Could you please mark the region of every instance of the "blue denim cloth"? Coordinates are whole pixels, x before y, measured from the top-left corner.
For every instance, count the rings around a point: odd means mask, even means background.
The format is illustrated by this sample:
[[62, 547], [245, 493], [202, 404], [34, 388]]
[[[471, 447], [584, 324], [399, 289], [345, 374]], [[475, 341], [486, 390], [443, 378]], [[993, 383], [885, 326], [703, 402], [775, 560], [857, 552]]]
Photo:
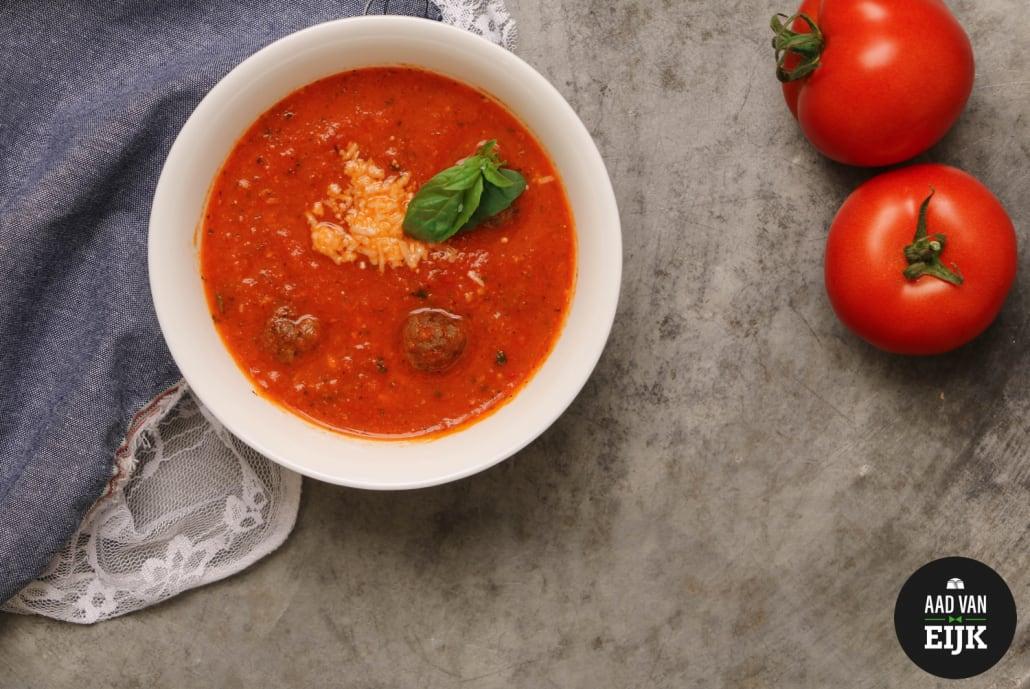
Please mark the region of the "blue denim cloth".
[[[8, 599], [42, 572], [54, 553], [67, 542], [112, 475], [114, 453], [124, 439], [129, 421], [144, 404], [180, 378], [160, 334], [149, 293], [146, 268], [147, 221], [157, 177], [175, 135], [204, 94], [240, 60], [281, 36], [317, 23], [364, 12], [366, 0], [211, 0], [207, 2], [163, 2], [155, 0], [0, 1], [0, 602]], [[373, 0], [369, 12], [440, 16], [426, 0]]]

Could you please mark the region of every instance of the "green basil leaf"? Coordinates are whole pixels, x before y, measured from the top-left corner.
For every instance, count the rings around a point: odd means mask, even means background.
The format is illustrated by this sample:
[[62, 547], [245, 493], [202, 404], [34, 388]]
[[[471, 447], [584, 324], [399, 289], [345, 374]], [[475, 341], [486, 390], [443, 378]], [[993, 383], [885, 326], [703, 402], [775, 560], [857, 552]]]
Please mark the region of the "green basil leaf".
[[480, 204], [482, 194], [484, 190], [484, 180], [482, 176], [478, 176], [473, 186], [464, 192], [462, 207], [453, 225], [450, 233], [445, 239], [457, 233], [466, 223], [476, 211]]
[[408, 235], [420, 240], [433, 243], [442, 242], [454, 234], [456, 222], [462, 210], [465, 193], [461, 191], [449, 191], [440, 184], [432, 181], [422, 186], [409, 203], [403, 223], [403, 229]]
[[485, 185], [477, 208], [466, 223], [461, 227], [461, 231], [468, 231], [487, 219], [505, 210], [525, 191], [527, 184], [522, 175], [514, 170], [506, 169], [501, 169], [500, 173], [511, 183], [506, 187], [498, 187], [489, 182]]
[[475, 182], [476, 178], [481, 175], [482, 160], [475, 155], [465, 161], [442, 171], [433, 176], [425, 185], [433, 184], [447, 191], [463, 191], [471, 187]]
[[462, 168], [448, 178], [451, 181], [446, 181], [442, 188], [446, 191], [465, 191], [473, 187], [477, 181], [482, 178], [482, 171], [478, 168]]
[[501, 172], [500, 168], [494, 165], [489, 165], [483, 168], [483, 176], [487, 182], [498, 188], [506, 188], [511, 186], [514, 182], [510, 180]]
[[501, 165], [501, 162], [498, 155], [494, 149], [497, 144], [497, 140], [488, 140], [482, 144], [475, 155], [480, 156], [497, 165]]
[[406, 234], [422, 241], [437, 243], [445, 241], [458, 232], [468, 230], [509, 207], [526, 188], [526, 181], [518, 172], [500, 167], [502, 163], [495, 149], [497, 140], [489, 140], [479, 147], [475, 154], [463, 161], [436, 174], [417, 191], [408, 206], [403, 225]]

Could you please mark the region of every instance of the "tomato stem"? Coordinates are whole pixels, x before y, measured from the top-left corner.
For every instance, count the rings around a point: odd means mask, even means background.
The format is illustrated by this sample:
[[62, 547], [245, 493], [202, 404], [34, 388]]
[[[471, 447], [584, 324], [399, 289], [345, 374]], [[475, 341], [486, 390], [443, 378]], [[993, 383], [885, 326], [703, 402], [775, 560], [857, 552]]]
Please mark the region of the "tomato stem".
[[[777, 69], [776, 76], [783, 83], [799, 80], [807, 76], [820, 66], [821, 56], [825, 42], [821, 30], [812, 18], [803, 12], [789, 17], [784, 14], [777, 14], [772, 17], [770, 25], [775, 35], [771, 43], [776, 52]], [[791, 28], [799, 18], [808, 24], [811, 32], [803, 33], [795, 32]], [[797, 55], [800, 59], [795, 67], [789, 69], [784, 65], [789, 54]]]
[[905, 247], [904, 254], [909, 266], [902, 272], [906, 278], [913, 281], [925, 275], [937, 278], [957, 286], [963, 284], [964, 279], [953, 264], [954, 270], [949, 269], [939, 258], [946, 245], [946, 236], [940, 233], [928, 234], [927, 223], [928, 207], [936, 191], [931, 188], [930, 195], [921, 203], [914, 241]]

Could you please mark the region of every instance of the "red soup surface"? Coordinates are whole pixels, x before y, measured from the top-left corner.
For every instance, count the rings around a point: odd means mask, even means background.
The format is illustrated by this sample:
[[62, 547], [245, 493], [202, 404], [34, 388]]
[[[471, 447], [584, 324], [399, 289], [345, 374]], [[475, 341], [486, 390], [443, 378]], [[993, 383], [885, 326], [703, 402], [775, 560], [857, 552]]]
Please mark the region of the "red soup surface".
[[[229, 351], [262, 395], [296, 413], [338, 431], [374, 437], [409, 437], [443, 433], [471, 422], [512, 398], [542, 363], [554, 345], [570, 303], [575, 275], [575, 236], [570, 209], [558, 174], [544, 150], [522, 123], [493, 98], [448, 78], [414, 68], [364, 68], [339, 74], [300, 88], [260, 117], [235, 146], [213, 184], [202, 227], [201, 266], [212, 316]], [[413, 192], [430, 177], [475, 152], [480, 142], [495, 139], [505, 166], [522, 173], [529, 185], [512, 207], [485, 224], [440, 244], [424, 245], [422, 260], [396, 265], [361, 254], [344, 260], [315, 248], [315, 224], [359, 234], [354, 213], [391, 208], [382, 186]], [[370, 181], [360, 171], [378, 168], [379, 174], [363, 191], [351, 188]], [[346, 168], [359, 155], [362, 168]]]

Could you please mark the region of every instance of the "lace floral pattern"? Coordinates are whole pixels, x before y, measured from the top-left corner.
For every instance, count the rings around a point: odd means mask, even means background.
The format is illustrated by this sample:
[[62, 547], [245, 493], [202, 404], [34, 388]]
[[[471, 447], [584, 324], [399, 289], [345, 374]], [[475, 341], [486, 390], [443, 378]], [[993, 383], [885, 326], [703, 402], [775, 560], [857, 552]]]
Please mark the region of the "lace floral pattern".
[[293, 528], [299, 503], [301, 478], [253, 452], [207, 415], [183, 382], [162, 395], [134, 420], [133, 430], [118, 458], [112, 490], [94, 507], [68, 546], [55, 558], [45, 573], [4, 605], [5, 612], [36, 613], [72, 622], [93, 623], [152, 605], [184, 591], [232, 575], [279, 547]]
[[514, 50], [518, 41], [517, 27], [502, 0], [436, 0], [436, 4], [440, 10], [443, 21], [482, 36], [510, 50]]

